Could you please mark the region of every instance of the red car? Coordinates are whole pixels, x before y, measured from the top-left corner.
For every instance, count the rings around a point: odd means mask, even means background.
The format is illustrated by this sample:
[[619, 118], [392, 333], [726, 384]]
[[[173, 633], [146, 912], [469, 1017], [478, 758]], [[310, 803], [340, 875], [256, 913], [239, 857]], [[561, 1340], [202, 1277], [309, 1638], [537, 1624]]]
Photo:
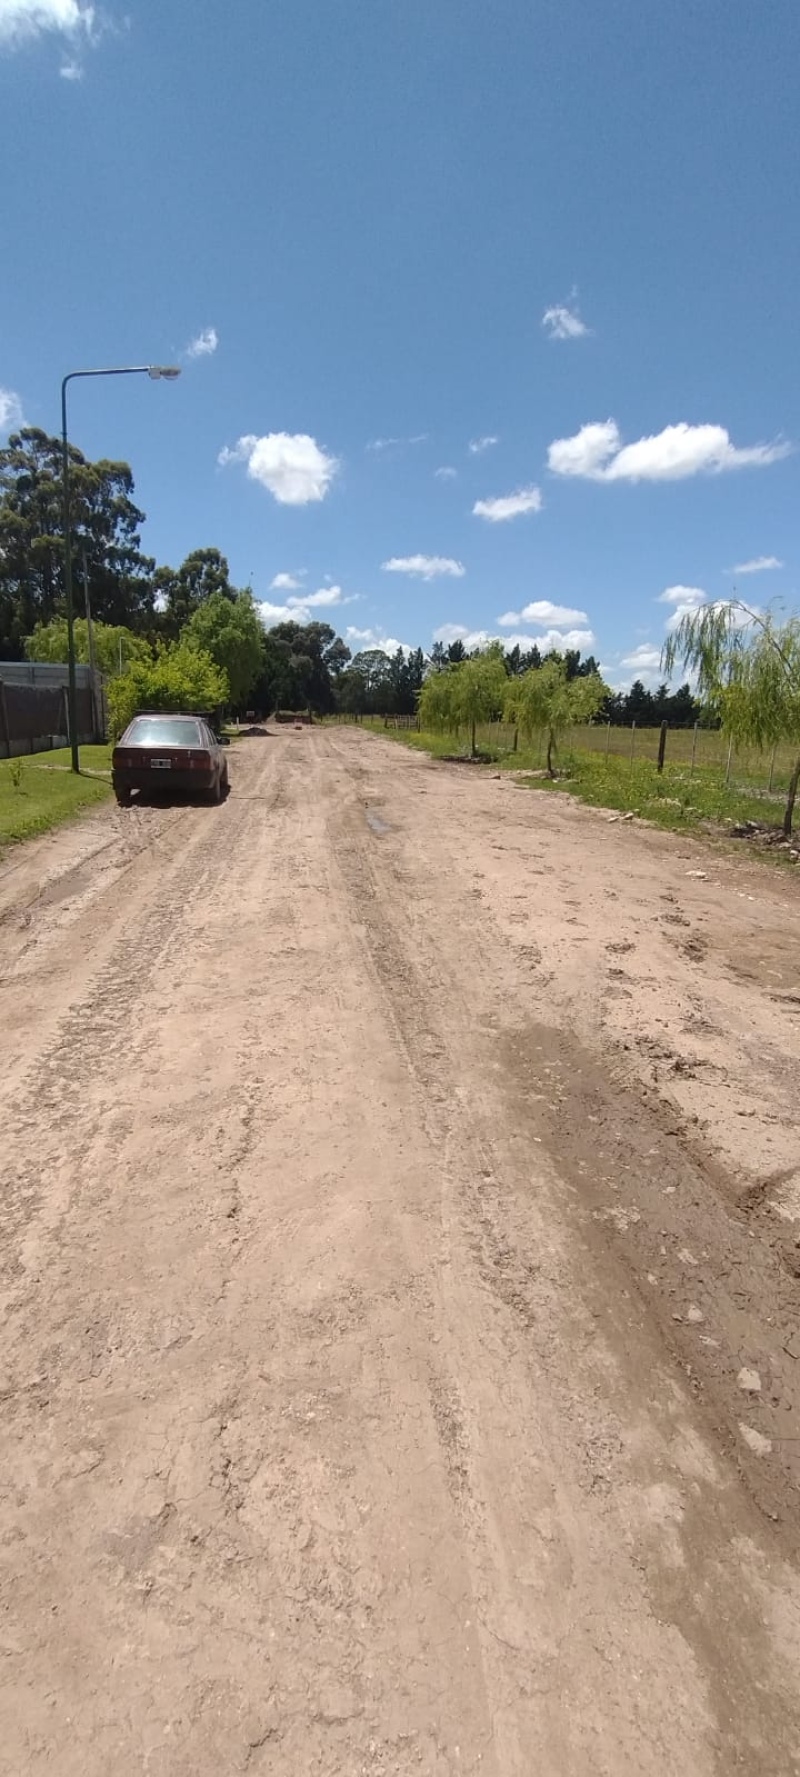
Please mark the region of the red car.
[[229, 785], [227, 761], [223, 749], [228, 743], [217, 738], [206, 719], [199, 716], [166, 713], [137, 715], [125, 731], [112, 753], [112, 781], [117, 803], [128, 807], [134, 790], [149, 792], [177, 791], [201, 794], [220, 804], [227, 793]]

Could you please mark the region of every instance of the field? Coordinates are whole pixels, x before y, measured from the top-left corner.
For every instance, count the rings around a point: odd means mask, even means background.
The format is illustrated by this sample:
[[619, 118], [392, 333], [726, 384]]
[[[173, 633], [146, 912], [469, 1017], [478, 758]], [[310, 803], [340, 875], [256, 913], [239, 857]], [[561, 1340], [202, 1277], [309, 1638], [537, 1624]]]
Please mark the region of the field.
[[[544, 775], [544, 744], [513, 750], [514, 729], [501, 723], [480, 726], [477, 731], [478, 756], [498, 769], [530, 773], [529, 786], [551, 792], [567, 791], [587, 804], [638, 814], [664, 827], [684, 830], [710, 823], [724, 828], [750, 822], [780, 826], [793, 755], [788, 745], [762, 755], [755, 749], [734, 750], [728, 763], [728, 740], [718, 730], [669, 730], [663, 773], [656, 771], [660, 729], [589, 726], [573, 729], [562, 741], [556, 760], [558, 775], [553, 781]], [[363, 723], [374, 731], [440, 758], [467, 757], [469, 736], [419, 732], [411, 723], [373, 718]]]

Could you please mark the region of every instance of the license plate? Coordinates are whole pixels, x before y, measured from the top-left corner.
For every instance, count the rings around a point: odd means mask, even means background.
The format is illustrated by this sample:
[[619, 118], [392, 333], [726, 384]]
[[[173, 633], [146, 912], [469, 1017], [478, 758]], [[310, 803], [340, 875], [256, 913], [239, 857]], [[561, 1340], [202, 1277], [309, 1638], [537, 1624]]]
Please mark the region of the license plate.
[[151, 761], [151, 769], [170, 769], [172, 763], [170, 759], [158, 758], [153, 758]]

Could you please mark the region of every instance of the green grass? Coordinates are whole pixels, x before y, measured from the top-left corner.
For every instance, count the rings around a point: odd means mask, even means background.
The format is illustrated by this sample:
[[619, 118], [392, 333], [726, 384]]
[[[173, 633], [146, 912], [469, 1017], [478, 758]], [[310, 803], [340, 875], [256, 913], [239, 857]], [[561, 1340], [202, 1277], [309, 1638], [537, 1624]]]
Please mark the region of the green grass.
[[[698, 735], [697, 759], [703, 742], [707, 743], [706, 757], [691, 770], [691, 731], [669, 734], [667, 758], [662, 776], [656, 770], [657, 729], [636, 734], [643, 755], [630, 761], [631, 730], [612, 730], [612, 743], [607, 758], [602, 748], [582, 744], [587, 734], [605, 740], [604, 729], [576, 731], [569, 744], [563, 744], [556, 762], [560, 774], [553, 780], [538, 775], [521, 779], [526, 788], [558, 794], [566, 792], [588, 805], [634, 814], [673, 831], [718, 829], [722, 835], [731, 825], [752, 821], [781, 826], [784, 801], [783, 786], [788, 776], [790, 754], [775, 760], [772, 794], [767, 789], [770, 759], [756, 754], [745, 762], [756, 781], [746, 784], [736, 783], [738, 761], [734, 761], [731, 786], [725, 789], [726, 744], [720, 735]], [[512, 731], [499, 723], [477, 729], [477, 746], [484, 760], [500, 771], [541, 772], [544, 761], [543, 748], [521, 746], [516, 754], [511, 751]], [[378, 718], [362, 724], [377, 734], [438, 758], [468, 756], [468, 738], [387, 727]], [[618, 734], [625, 739], [625, 752], [614, 749], [613, 740]]]
[[651, 761], [631, 762], [613, 754], [606, 759], [596, 754], [574, 750], [561, 763], [562, 774], [554, 781], [545, 777], [522, 780], [529, 786], [552, 792], [567, 791], [584, 803], [625, 813], [632, 812], [665, 828], [683, 831], [709, 824], [720, 828], [749, 821], [780, 825], [784, 797], [735, 788], [725, 789], [723, 775], [714, 767], [696, 768], [691, 776], [688, 767], [666, 765], [661, 776]]
[[[61, 750], [43, 755], [0, 761], [0, 847], [43, 833], [87, 808], [107, 799], [111, 792], [110, 782], [103, 778], [73, 775], [69, 770], [44, 768], [44, 761], [50, 767], [64, 758]], [[82, 748], [82, 755], [105, 754], [106, 748]]]
[[[106, 744], [80, 746], [79, 753], [81, 771], [89, 773], [100, 772], [110, 773], [112, 748], [111, 742]], [[24, 763], [45, 769], [49, 767], [71, 769], [71, 753], [69, 747], [34, 754], [31, 758], [24, 758]]]

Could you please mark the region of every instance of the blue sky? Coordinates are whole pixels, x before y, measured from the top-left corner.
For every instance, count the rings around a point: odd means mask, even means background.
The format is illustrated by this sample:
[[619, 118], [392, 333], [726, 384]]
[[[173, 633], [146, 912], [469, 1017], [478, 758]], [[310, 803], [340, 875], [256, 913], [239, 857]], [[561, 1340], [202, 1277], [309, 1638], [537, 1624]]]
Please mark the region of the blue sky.
[[70, 435], [89, 454], [127, 457], [134, 470], [147, 551], [175, 565], [191, 548], [215, 543], [267, 607], [324, 612], [355, 647], [382, 637], [430, 646], [434, 635], [583, 636], [616, 684], [655, 676], [666, 625], [701, 596], [724, 597], [742, 563], [776, 562], [736, 578], [748, 600], [797, 602], [800, 369], [797, 351], [800, 21], [798, 0], [606, 0], [494, 0], [235, 0], [97, 0], [0, 0], [0, 119], [3, 263], [0, 290], [0, 418], [57, 429], [63, 371], [103, 363], [181, 361], [184, 375], [174, 386], [133, 379], [72, 385]]

